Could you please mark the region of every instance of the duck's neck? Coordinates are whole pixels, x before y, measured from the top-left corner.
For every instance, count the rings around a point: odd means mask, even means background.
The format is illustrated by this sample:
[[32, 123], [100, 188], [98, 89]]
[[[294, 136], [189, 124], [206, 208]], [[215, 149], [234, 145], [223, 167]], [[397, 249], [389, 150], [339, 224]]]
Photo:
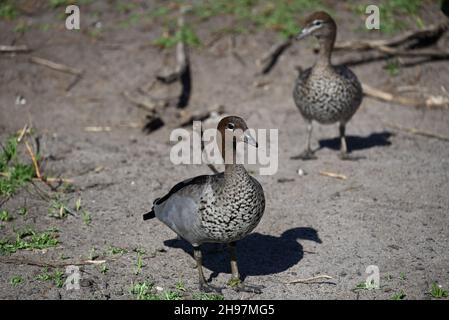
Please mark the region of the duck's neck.
[[318, 39], [319, 40], [320, 48], [316, 65], [319, 68], [326, 68], [330, 66], [331, 66], [331, 58], [334, 45], [335, 41], [336, 35], [335, 33], [331, 33], [329, 36]]
[[237, 164], [233, 163], [231, 164], [225, 164], [225, 169], [224, 173], [225, 177], [228, 177], [238, 175], [238, 176], [243, 175], [247, 175], [247, 172], [243, 164]]

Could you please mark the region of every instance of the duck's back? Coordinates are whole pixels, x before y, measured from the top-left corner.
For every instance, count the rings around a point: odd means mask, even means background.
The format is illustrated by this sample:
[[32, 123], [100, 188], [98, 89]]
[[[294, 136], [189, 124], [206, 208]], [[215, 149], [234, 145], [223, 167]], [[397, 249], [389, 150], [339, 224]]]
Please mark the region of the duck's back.
[[339, 121], [343, 122], [347, 122], [357, 110], [362, 100], [363, 94], [361, 86], [356, 76], [350, 69], [342, 65], [340, 66], [330, 66], [323, 68], [312, 67], [301, 72], [296, 81], [293, 93], [294, 100], [301, 113], [305, 119], [317, 121], [324, 124], [334, 123]]

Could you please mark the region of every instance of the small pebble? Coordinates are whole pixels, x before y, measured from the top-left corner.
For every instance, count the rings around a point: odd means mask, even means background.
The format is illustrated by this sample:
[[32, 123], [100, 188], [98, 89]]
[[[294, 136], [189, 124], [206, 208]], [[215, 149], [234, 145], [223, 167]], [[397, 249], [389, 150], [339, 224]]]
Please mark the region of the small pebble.
[[306, 175], [305, 171], [301, 168], [299, 168], [297, 172], [298, 175], [301, 176], [305, 176]]
[[159, 286], [157, 286], [154, 288], [158, 291], [163, 291], [163, 288]]

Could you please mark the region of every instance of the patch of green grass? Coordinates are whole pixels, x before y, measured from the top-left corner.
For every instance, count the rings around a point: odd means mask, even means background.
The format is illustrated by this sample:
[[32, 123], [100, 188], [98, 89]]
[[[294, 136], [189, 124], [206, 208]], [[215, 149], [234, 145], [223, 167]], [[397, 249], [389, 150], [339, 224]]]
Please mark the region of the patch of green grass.
[[35, 175], [34, 167], [30, 164], [25, 164], [20, 161], [18, 155], [18, 145], [19, 143], [16, 136], [12, 136], [7, 139], [6, 144], [1, 146], [2, 150], [0, 153], [0, 196], [4, 196], [8, 197], [13, 195], [16, 191], [28, 182], [30, 182]]
[[102, 264], [100, 268], [100, 271], [102, 274], [106, 274], [109, 270], [109, 269], [106, 264]]
[[241, 281], [239, 280], [241, 279], [231, 278], [228, 282], [227, 284], [232, 288], [234, 288], [240, 285]]
[[23, 278], [21, 276], [17, 275], [18, 276], [13, 276], [10, 280], [10, 284], [14, 286], [14, 287], [22, 283], [23, 282]]
[[442, 286], [437, 284], [438, 283], [433, 283], [430, 290], [430, 295], [434, 298], [441, 299], [439, 298], [444, 298], [449, 296], [449, 289], [447, 290], [443, 289]]
[[28, 209], [26, 207], [22, 207], [17, 210], [17, 214], [21, 216], [26, 216], [28, 212]]
[[58, 8], [63, 6], [67, 7], [66, 6], [73, 4], [79, 4], [79, 1], [71, 0], [48, 0], [50, 7], [54, 8]]
[[352, 289], [352, 291], [363, 290], [367, 290], [376, 289], [376, 287], [373, 279], [370, 283], [366, 282], [367, 281], [359, 283]]
[[398, 60], [396, 59], [389, 59], [384, 67], [384, 68], [389, 74], [391, 76], [396, 76], [399, 74], [400, 70], [400, 65]]
[[62, 197], [58, 195], [50, 201], [49, 206], [48, 213], [49, 211], [49, 216], [58, 219], [62, 219], [66, 218], [69, 214], [74, 215], [74, 212], [72, 211], [67, 203], [67, 200]]
[[136, 275], [140, 274], [141, 271], [143, 266], [144, 266], [142, 256], [143, 256], [143, 252], [142, 254], [139, 250], [139, 252], [137, 252], [137, 259], [135, 273]]
[[190, 46], [200, 46], [200, 41], [198, 37], [194, 31], [190, 26], [184, 26], [181, 30], [177, 30], [175, 33], [171, 35], [167, 33], [153, 41], [153, 44], [162, 48], [169, 48], [174, 46], [181, 41], [185, 43]]
[[[422, 20], [418, 17], [418, 13], [423, 4], [423, 0], [391, 0], [387, 1], [383, 1], [379, 4], [380, 20], [380, 30], [385, 33], [390, 34], [400, 31], [409, 26], [403, 17], [411, 17], [412, 19], [419, 28], [423, 26]], [[365, 4], [358, 4], [352, 7], [357, 14], [366, 16], [365, 10], [367, 5]]]
[[130, 12], [137, 8], [137, 6], [135, 3], [124, 1], [118, 1], [116, 4], [115, 9], [121, 14], [125, 14]]
[[108, 250], [110, 254], [114, 255], [119, 254], [124, 254], [128, 252], [126, 249], [118, 247], [112, 246], [110, 246], [109, 250]]
[[0, 221], [4, 222], [8, 222], [13, 220], [13, 218], [9, 213], [7, 210], [1, 210], [0, 213]]
[[183, 281], [179, 280], [181, 281], [178, 281], [175, 285], [176, 290], [181, 291], [186, 291], [186, 289]]
[[88, 256], [89, 260], [94, 260], [98, 258], [99, 258], [100, 255], [97, 253], [96, 248], [95, 249], [94, 247], [90, 249], [89, 254]]
[[224, 296], [219, 294], [217, 294], [198, 292], [200, 293], [197, 293], [193, 294], [193, 299], [196, 300], [224, 300]]
[[61, 270], [57, 269], [55, 270], [51, 273], [48, 268], [45, 268], [43, 272], [37, 276], [36, 277], [35, 279], [39, 281], [52, 281], [57, 288], [62, 288], [65, 282], [64, 272]]
[[403, 281], [407, 279], [406, 274], [403, 272], [401, 272], [399, 277], [401, 281], [402, 279]]
[[8, 0], [2, 0], [4, 1], [0, 1], [0, 18], [11, 20], [17, 17], [18, 13], [16, 8], [12, 1]]
[[84, 209], [81, 213], [82, 219], [86, 226], [89, 226], [91, 224], [92, 220], [91, 216], [89, 212], [85, 210]]
[[144, 281], [146, 282], [133, 284], [129, 292], [138, 300], [181, 300], [183, 296], [179, 290], [171, 290], [163, 292], [159, 294], [154, 292], [154, 283], [148, 281]]
[[13, 31], [17, 33], [23, 34], [30, 29], [30, 28], [29, 24], [25, 21], [22, 20], [18, 22], [14, 28]]
[[233, 16], [236, 20], [236, 24], [247, 28], [249, 23], [263, 30], [273, 30], [284, 37], [293, 36], [299, 32], [299, 17], [316, 10], [322, 10], [326, 9], [322, 1], [304, 0], [208, 0], [198, 2], [193, 8], [193, 13], [201, 19], [207, 19], [211, 17], [224, 14]]
[[15, 241], [0, 240], [0, 254], [10, 254], [15, 252], [19, 250], [29, 250], [44, 249], [57, 246], [59, 242], [57, 238], [55, 230], [49, 230], [42, 232], [37, 232], [29, 228], [24, 230], [17, 232]]
[[156, 300], [157, 295], [151, 292], [154, 286], [154, 283], [145, 281], [146, 282], [133, 284], [130, 290], [130, 293], [135, 296], [136, 300]]
[[391, 296], [390, 300], [403, 300], [406, 296], [406, 295], [402, 289], [401, 291]]

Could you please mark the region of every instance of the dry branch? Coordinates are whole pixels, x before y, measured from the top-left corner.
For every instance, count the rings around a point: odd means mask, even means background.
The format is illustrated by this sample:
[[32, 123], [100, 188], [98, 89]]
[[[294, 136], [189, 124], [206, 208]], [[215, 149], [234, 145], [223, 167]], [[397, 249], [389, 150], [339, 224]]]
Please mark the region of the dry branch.
[[35, 260], [22, 259], [12, 258], [0, 258], [0, 263], [6, 264], [25, 265], [44, 267], [57, 268], [69, 266], [74, 265], [74, 266], [93, 265], [97, 265], [106, 263], [106, 260], [89, 260], [75, 261], [53, 262], [47, 262]]
[[396, 47], [405, 44], [409, 42], [407, 47], [411, 48], [416, 46], [420, 43], [428, 41], [431, 42], [435, 42], [449, 29], [449, 22], [445, 21], [437, 25], [431, 25], [419, 30], [411, 30], [390, 39], [366, 40], [347, 41], [343, 42], [337, 42], [334, 47], [334, 50], [352, 50], [359, 51], [375, 49], [381, 47]]
[[348, 178], [345, 175], [331, 172], [324, 171], [320, 171], [319, 173], [320, 175], [334, 178], [342, 180], [346, 180]]
[[258, 65], [261, 66], [260, 71], [261, 69], [260, 74], [266, 74], [271, 71], [280, 56], [286, 49], [292, 45], [293, 41], [291, 37], [287, 39], [273, 45], [268, 51], [261, 59], [257, 61]]
[[287, 282], [287, 284], [304, 283], [321, 279], [332, 279], [332, 277], [327, 275], [320, 275], [318, 276], [308, 278], [300, 279], [299, 279]]
[[219, 116], [225, 113], [224, 106], [220, 105], [218, 107], [210, 109], [210, 110], [198, 112], [196, 113], [190, 114], [190, 112], [186, 112], [182, 115], [181, 116], [181, 120], [178, 126], [180, 127], [184, 127], [192, 124], [193, 121], [202, 121], [206, 120], [215, 115]]
[[25, 45], [9, 46], [11, 45], [0, 45], [0, 52], [3, 53], [15, 53], [28, 52], [32, 50]]
[[25, 140], [25, 145], [29, 154], [30, 154], [31, 159], [35, 170], [36, 176], [38, 179], [42, 179], [42, 177], [40, 171], [39, 166], [33, 151], [32, 150], [31, 146], [29, 145], [28, 141]]
[[390, 123], [384, 123], [388, 126], [389, 126], [394, 129], [406, 132], [412, 134], [423, 136], [425, 137], [439, 139], [437, 140], [449, 141], [449, 136], [445, 136], [438, 134], [413, 128], [405, 127], [396, 124]]
[[165, 100], [156, 101], [152, 99], [142, 95], [141, 94], [138, 98], [137, 95], [134, 95], [127, 91], [123, 92], [124, 97], [134, 104], [136, 106], [151, 113], [152, 113], [156, 112], [158, 108], [162, 108], [167, 106], [169, 101]]
[[[176, 55], [177, 65], [174, 72], [167, 75], [159, 75], [155, 78], [166, 84], [170, 84], [175, 82], [179, 80], [182, 87], [181, 92], [178, 97], [178, 100], [176, 104], [177, 108], [183, 108], [187, 106], [190, 98], [191, 90], [191, 82], [190, 61], [188, 51], [188, 47], [182, 36], [180, 40], [177, 44], [176, 49]], [[189, 8], [185, 6], [181, 6], [179, 15], [177, 23], [178, 25], [178, 32], [182, 33], [185, 26], [185, 15]]]
[[396, 95], [372, 87], [366, 84], [362, 83], [363, 91], [365, 95], [382, 101], [396, 103], [403, 105], [415, 107], [419, 107], [423, 106], [425, 107], [434, 108], [438, 107], [440, 108], [449, 107], [449, 98], [441, 96], [428, 96], [427, 98], [419, 100]]
[[81, 70], [74, 68], [58, 63], [45, 59], [37, 57], [31, 57], [30, 60], [33, 63], [47, 67], [54, 70], [79, 76], [82, 75], [82, 70]]

